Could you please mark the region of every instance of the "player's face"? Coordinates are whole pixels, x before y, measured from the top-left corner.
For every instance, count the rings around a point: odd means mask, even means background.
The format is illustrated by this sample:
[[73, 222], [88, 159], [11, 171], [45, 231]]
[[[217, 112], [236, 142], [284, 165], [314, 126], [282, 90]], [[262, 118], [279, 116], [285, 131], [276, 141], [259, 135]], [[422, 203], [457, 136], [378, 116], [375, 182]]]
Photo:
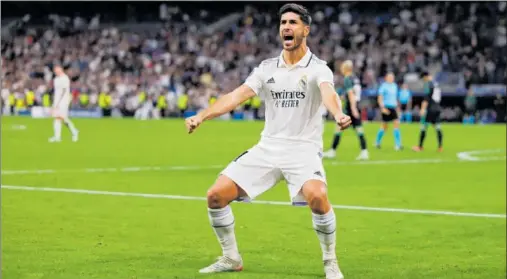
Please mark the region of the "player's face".
[[344, 66], [345, 65], [341, 65], [340, 70], [340, 72], [343, 76], [344, 75], [346, 74], [346, 70]]
[[61, 75], [63, 71], [61, 67], [57, 66], [55, 68], [54, 66], [54, 70], [53, 68], [55, 74], [57, 75]]
[[394, 75], [392, 74], [387, 74], [386, 76], [386, 80], [389, 84], [390, 83], [394, 82]]
[[282, 40], [284, 50], [291, 51], [297, 49], [301, 44], [309, 33], [309, 26], [305, 25], [298, 14], [292, 12], [288, 12], [281, 15], [280, 26], [280, 36]]
[[352, 70], [351, 68], [346, 66], [347, 65], [341, 65], [340, 70], [340, 71], [342, 75], [346, 75], [350, 73]]

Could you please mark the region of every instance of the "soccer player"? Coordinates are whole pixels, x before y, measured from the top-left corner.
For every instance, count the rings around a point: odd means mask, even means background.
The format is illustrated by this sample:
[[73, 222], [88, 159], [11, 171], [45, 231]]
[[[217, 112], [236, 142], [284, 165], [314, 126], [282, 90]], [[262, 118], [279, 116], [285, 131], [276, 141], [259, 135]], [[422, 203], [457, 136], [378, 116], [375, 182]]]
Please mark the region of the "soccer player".
[[408, 85], [405, 83], [403, 83], [401, 88], [399, 92], [399, 99], [401, 110], [401, 122], [412, 122], [412, 115], [411, 111], [412, 99], [412, 94], [410, 90], [408, 89]]
[[[356, 159], [359, 160], [368, 160], [369, 156], [367, 148], [359, 110], [358, 109], [358, 104], [361, 98], [361, 87], [359, 79], [353, 75], [353, 61], [349, 60], [343, 62], [340, 68], [341, 73], [344, 77], [344, 82], [343, 91], [346, 104], [346, 114], [351, 116], [352, 125], [355, 130], [359, 140], [361, 151], [359, 155]], [[324, 153], [324, 157], [329, 158], [334, 158], [336, 155], [336, 150], [340, 142], [341, 134], [341, 129], [337, 126], [331, 149]]]
[[310, 32], [311, 17], [306, 8], [297, 4], [285, 4], [279, 11], [280, 20], [279, 31], [283, 47], [281, 54], [277, 57], [265, 60], [258, 65], [242, 85], [231, 92], [220, 97], [215, 103], [196, 115], [185, 120], [186, 128], [190, 134], [204, 121], [212, 119], [229, 112], [248, 99], [257, 96], [265, 101], [265, 127], [257, 144], [234, 159], [222, 172], [207, 193], [207, 200], [209, 220], [222, 248], [223, 255], [214, 263], [200, 270], [200, 273], [212, 273], [243, 270], [243, 262], [238, 249], [234, 229], [235, 220], [229, 202], [240, 199], [253, 199], [271, 188], [283, 178], [287, 181], [290, 197], [294, 205], [308, 204], [312, 212], [313, 227], [319, 239], [323, 257], [324, 269], [327, 279], [339, 279], [344, 278], [339, 268], [335, 250], [336, 242], [336, 218], [328, 198], [325, 171], [321, 160], [323, 125], [321, 110], [322, 103], [334, 117], [341, 129], [347, 128], [351, 123], [351, 119], [342, 112], [341, 104], [337, 100], [333, 82], [333, 74], [325, 62], [317, 58], [307, 46], [307, 38]]
[[385, 82], [383, 82], [379, 88], [378, 93], [378, 103], [381, 110], [382, 116], [382, 123], [380, 128], [377, 134], [376, 143], [376, 147], [380, 148], [382, 138], [387, 127], [388, 122], [393, 122], [394, 129], [395, 147], [397, 151], [402, 149], [401, 138], [401, 134], [399, 128], [400, 121], [399, 120], [397, 111], [398, 105], [398, 85], [394, 82], [394, 73], [388, 73], [385, 78]]
[[421, 105], [421, 129], [419, 139], [419, 145], [412, 148], [414, 151], [419, 152], [423, 150], [423, 146], [426, 134], [428, 123], [432, 123], [437, 132], [438, 148], [438, 152], [443, 152], [443, 134], [441, 129], [440, 120], [441, 107], [440, 106], [441, 96], [441, 92], [439, 87], [433, 82], [432, 77], [427, 71], [422, 74], [424, 81], [424, 92], [425, 96], [423, 101]]
[[70, 88], [70, 81], [69, 77], [65, 74], [63, 69], [60, 65], [56, 65], [53, 69], [56, 76], [54, 79], [54, 96], [53, 105], [51, 111], [52, 117], [54, 117], [54, 136], [48, 140], [51, 142], [61, 142], [61, 134], [62, 122], [68, 127], [72, 135], [72, 141], [78, 141], [78, 131], [72, 122], [69, 118], [68, 114], [69, 110], [69, 106], [72, 98]]

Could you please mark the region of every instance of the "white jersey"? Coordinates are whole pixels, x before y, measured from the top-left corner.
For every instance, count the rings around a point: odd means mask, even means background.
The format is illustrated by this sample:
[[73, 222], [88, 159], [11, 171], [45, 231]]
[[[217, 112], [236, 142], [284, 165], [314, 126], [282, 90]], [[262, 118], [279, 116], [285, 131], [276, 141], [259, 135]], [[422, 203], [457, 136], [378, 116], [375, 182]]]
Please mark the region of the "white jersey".
[[252, 72], [245, 82], [265, 103], [265, 126], [261, 136], [261, 141], [272, 139], [294, 142], [308, 142], [317, 144], [322, 149], [323, 122], [320, 110], [323, 103], [319, 87], [321, 83], [328, 82], [334, 87], [333, 74], [325, 62], [319, 59], [308, 49], [306, 54], [296, 65], [290, 66], [285, 64], [282, 54], [278, 57], [265, 60]]
[[70, 81], [69, 77], [67, 75], [63, 74], [64, 75], [58, 76], [54, 79], [54, 92], [53, 107], [58, 108], [68, 108], [71, 102]]

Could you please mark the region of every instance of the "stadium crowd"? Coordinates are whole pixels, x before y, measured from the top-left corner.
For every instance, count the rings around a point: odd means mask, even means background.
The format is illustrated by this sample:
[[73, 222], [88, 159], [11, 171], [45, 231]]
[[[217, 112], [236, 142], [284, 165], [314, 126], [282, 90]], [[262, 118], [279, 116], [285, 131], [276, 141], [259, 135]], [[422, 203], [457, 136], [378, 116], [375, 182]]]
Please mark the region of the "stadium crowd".
[[[146, 101], [150, 101], [169, 115], [177, 115], [188, 109], [197, 110], [204, 107], [219, 94], [228, 92], [240, 84], [261, 60], [279, 55], [278, 23], [276, 16], [268, 6], [250, 5], [236, 12], [240, 15], [224, 26], [217, 27], [206, 33], [219, 17], [210, 10], [192, 14], [177, 8], [170, 8], [162, 4], [157, 28], [141, 27], [134, 29], [122, 28], [120, 23], [113, 25], [100, 23], [100, 17], [87, 18], [77, 17], [73, 18], [55, 17], [52, 27], [38, 27], [22, 26], [9, 40], [2, 40], [2, 103], [16, 105], [18, 99], [29, 99], [24, 105], [47, 105], [52, 87], [51, 65], [62, 62], [73, 81], [74, 108], [117, 108], [129, 116]], [[423, 5], [400, 2], [394, 4], [387, 10], [365, 12], [362, 3], [316, 4], [312, 9], [313, 15], [312, 34], [308, 43], [312, 51], [316, 53], [335, 70], [337, 84], [343, 82], [337, 70], [342, 60], [352, 59], [364, 88], [376, 88], [381, 77], [392, 70], [400, 81], [409, 74], [425, 70], [434, 73], [442, 82], [461, 83], [466, 89], [472, 84], [506, 84], [507, 54], [506, 6], [506, 2], [460, 3], [442, 2]], [[448, 119], [463, 117], [464, 101], [462, 107], [448, 107], [443, 113]], [[365, 110], [375, 118], [374, 102], [365, 101]], [[452, 79], [456, 75], [446, 73], [458, 73], [459, 79]]]

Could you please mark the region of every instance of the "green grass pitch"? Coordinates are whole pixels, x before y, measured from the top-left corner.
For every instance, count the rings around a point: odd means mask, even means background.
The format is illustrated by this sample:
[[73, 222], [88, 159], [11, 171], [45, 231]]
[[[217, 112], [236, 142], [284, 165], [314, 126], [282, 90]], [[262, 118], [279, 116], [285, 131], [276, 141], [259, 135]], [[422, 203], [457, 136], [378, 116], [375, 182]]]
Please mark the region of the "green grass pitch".
[[[215, 260], [221, 251], [208, 222], [205, 202], [201, 200], [160, 198], [160, 194], [202, 198], [222, 167], [258, 141], [263, 122], [208, 122], [192, 135], [186, 134], [182, 120], [143, 121], [111, 119], [74, 119], [80, 132], [80, 142], [72, 143], [67, 129], [63, 129], [63, 143], [51, 144], [46, 141], [52, 134], [52, 120], [4, 117], [2, 121], [1, 150], [2, 185], [42, 187], [152, 194], [156, 196], [124, 196], [51, 191], [27, 191], [3, 188], [1, 192], [2, 279], [129, 279], [206, 278], [283, 279], [324, 278], [320, 248], [311, 224], [311, 214], [307, 208], [279, 205], [234, 203], [237, 239], [245, 264], [244, 272], [214, 275], [199, 275], [197, 271]], [[417, 142], [419, 128], [418, 124], [402, 125], [402, 139], [406, 150], [395, 153], [392, 129], [386, 132], [381, 150], [372, 149], [378, 124], [372, 123], [365, 126], [371, 161], [360, 165], [353, 160], [359, 151], [359, 144], [352, 130], [344, 132], [337, 160], [325, 160], [331, 202], [335, 205], [477, 213], [506, 214], [506, 196], [505, 125], [465, 126], [458, 124], [444, 124], [445, 151], [437, 154], [435, 132], [430, 127], [424, 153], [414, 153], [408, 149]], [[422, 279], [451, 278], [498, 279], [506, 277], [506, 218], [498, 218], [364, 210], [338, 207], [335, 211], [338, 219], [337, 252], [346, 279]], [[258, 198], [264, 201], [290, 201], [284, 182]], [[335, 128], [330, 121], [325, 130], [325, 148], [329, 146]], [[466, 154], [476, 161], [459, 161], [457, 153], [479, 151]]]

